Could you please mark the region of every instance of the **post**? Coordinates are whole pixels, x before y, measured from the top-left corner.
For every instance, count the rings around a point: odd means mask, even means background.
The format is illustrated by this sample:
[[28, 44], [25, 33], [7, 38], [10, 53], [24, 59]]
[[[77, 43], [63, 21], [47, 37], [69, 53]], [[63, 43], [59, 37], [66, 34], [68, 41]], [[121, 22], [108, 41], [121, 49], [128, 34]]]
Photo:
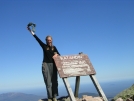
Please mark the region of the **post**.
[[75, 83], [75, 87], [74, 96], [77, 97], [78, 97], [79, 90], [80, 80], [80, 76], [77, 76], [76, 79]]
[[71, 101], [76, 101], [76, 100], [73, 93], [69, 83], [68, 84], [67, 78], [62, 78], [65, 85], [68, 93], [71, 99]]
[[95, 76], [96, 75], [89, 75], [95, 86], [99, 94], [104, 100], [104, 101], [108, 101], [108, 100], [105, 95], [100, 85]]
[[[79, 90], [80, 80], [80, 76], [76, 76], [75, 87], [74, 96], [77, 97], [78, 97]], [[79, 55], [83, 54], [83, 52], [79, 52]]]

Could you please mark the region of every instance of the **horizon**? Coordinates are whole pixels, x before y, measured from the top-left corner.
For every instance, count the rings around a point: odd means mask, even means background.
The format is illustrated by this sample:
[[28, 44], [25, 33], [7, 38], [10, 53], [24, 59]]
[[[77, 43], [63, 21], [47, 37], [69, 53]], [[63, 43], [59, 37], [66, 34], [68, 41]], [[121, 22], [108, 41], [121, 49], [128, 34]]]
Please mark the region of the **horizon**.
[[[134, 78], [132, 79], [121, 80], [117, 80], [109, 81], [99, 82], [101, 86], [102, 89], [106, 95], [110, 97], [111, 95], [115, 95], [115, 93], [122, 91], [128, 88], [134, 84]], [[47, 94], [45, 86], [43, 88], [43, 86], [41, 87], [33, 88], [29, 88], [28, 90], [28, 88], [13, 90], [4, 91], [0, 91], [0, 94], [13, 93], [18, 93], [31, 94], [39, 96], [46, 96]], [[82, 83], [80, 79], [79, 93], [85, 93], [85, 92], [98, 94], [98, 93], [92, 81], [87, 83]], [[63, 96], [64, 94], [64, 97], [66, 93], [66, 95], [69, 93], [67, 93], [65, 85], [63, 84], [64, 85], [60, 85], [58, 86], [59, 92], [60, 93], [59, 96]], [[75, 86], [75, 82], [72, 84], [70, 84], [72, 91], [74, 91]], [[114, 90], [112, 89], [116, 89], [116, 91]], [[124, 83], [123, 85], [121, 84]]]
[[[53, 43], [57, 48], [61, 55], [66, 55], [77, 54], [80, 52], [87, 54], [96, 72], [96, 76], [99, 83], [104, 82], [119, 80], [134, 79], [134, 72], [134, 37], [134, 0], [114, 0], [110, 1], [104, 0], [101, 1], [97, 0], [83, 0], [85, 1], [77, 0], [65, 0], [67, 1], [59, 0], [39, 0], [41, 1], [34, 0], [30, 0], [26, 1], [18, 0], [13, 1], [5, 0], [0, 0], [0, 10], [1, 16], [0, 23], [0, 34], [1, 32], [0, 40], [0, 44], [1, 48], [0, 53], [0, 71], [1, 69], [0, 78], [0, 91], [15, 90], [31, 88], [45, 87], [45, 86], [41, 70], [43, 55], [42, 49], [34, 38], [28, 31], [26, 27], [29, 22], [32, 22], [36, 24], [36, 35], [45, 43], [45, 38], [49, 33], [53, 38]], [[81, 80], [83, 84], [90, 82], [90, 76], [83, 76]], [[69, 78], [69, 83], [74, 85], [74, 78]], [[63, 79], [59, 78], [59, 84], [64, 85], [62, 80]]]
[[[101, 86], [108, 100], [111, 101], [111, 99], [112, 99], [120, 93], [129, 88], [134, 84], [134, 79], [130, 79], [132, 80], [120, 81], [115, 81], [107, 83], [105, 82], [101, 83]], [[47, 92], [45, 92], [44, 88], [39, 88], [41, 89], [37, 89], [31, 90], [29, 93], [28, 90], [24, 92], [25, 91], [17, 92], [12, 92], [4, 93], [0, 94], [0, 96], [3, 98], [1, 99], [6, 99], [8, 101], [10, 98], [13, 101], [17, 99], [18, 99], [18, 95], [20, 99], [24, 99], [22, 101], [27, 99], [27, 101], [29, 101], [34, 97], [34, 99], [35, 101], [39, 99], [47, 99]], [[99, 94], [95, 88], [95, 86], [90, 84], [83, 84], [85, 85], [80, 85], [79, 89], [78, 98], [82, 98], [83, 95], [91, 96], [93, 97], [97, 97], [95, 96], [99, 97]], [[65, 88], [65, 85], [64, 87], [60, 87], [59, 92], [59, 96], [57, 96], [57, 100], [58, 99], [62, 97], [68, 96], [68, 94]], [[76, 86], [72, 85], [71, 86], [71, 87], [74, 92], [74, 87]], [[0, 100], [2, 101], [4, 100]], [[29, 97], [29, 100], [28, 99]]]

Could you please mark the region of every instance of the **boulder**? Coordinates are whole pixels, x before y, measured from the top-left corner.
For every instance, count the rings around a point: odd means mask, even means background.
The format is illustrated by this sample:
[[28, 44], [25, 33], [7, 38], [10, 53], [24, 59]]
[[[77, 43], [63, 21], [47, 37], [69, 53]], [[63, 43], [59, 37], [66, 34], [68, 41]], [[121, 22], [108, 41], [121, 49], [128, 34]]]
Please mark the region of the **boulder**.
[[129, 98], [125, 101], [132, 101], [134, 100]]
[[93, 97], [91, 96], [83, 95], [82, 101], [93, 101]]
[[123, 99], [122, 98], [118, 98], [118, 99], [115, 100], [117, 101], [123, 101]]
[[93, 97], [94, 101], [102, 101], [104, 100], [100, 97], [94, 97], [94, 99]]

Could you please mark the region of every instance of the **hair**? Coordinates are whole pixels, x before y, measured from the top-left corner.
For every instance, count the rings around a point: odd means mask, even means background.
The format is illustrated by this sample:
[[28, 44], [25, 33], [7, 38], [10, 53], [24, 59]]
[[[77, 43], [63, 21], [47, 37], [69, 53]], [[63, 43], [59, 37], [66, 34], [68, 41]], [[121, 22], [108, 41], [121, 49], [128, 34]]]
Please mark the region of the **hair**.
[[[48, 35], [48, 37], [47, 35], [45, 39], [46, 41], [47, 44], [47, 39], [50, 37], [53, 41], [52, 36]], [[52, 50], [54, 50], [54, 48], [53, 43], [51, 47], [52, 47]], [[49, 48], [50, 47], [46, 48], [49, 49]]]
[[52, 36], [48, 35], [49, 36], [46, 36], [45, 40], [48, 41], [46, 40], [50, 37], [52, 40]]

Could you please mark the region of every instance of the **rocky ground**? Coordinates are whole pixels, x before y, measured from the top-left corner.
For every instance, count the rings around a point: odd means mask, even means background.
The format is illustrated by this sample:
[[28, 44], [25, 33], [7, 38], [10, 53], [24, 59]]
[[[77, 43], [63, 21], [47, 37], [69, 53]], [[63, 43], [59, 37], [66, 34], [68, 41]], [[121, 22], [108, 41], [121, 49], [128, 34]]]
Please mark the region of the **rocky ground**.
[[[85, 95], [84, 94], [82, 98], [76, 98], [76, 101], [102, 101], [104, 100], [100, 97], [94, 97]], [[65, 97], [66, 96], [62, 97], [56, 100], [59, 101], [72, 101], [69, 99], [71, 98], [67, 96]], [[40, 99], [42, 100], [37, 100], [40, 101], [47, 101], [47, 99]]]
[[[111, 101], [134, 101], [134, 83], [130, 88], [126, 89], [113, 98]], [[103, 98], [101, 97], [96, 97], [85, 95], [83, 95], [82, 98], [76, 98], [76, 101], [103, 101]], [[60, 98], [56, 101], [71, 101], [70, 98], [71, 97], [65, 96]], [[41, 100], [37, 100], [40, 101], [47, 101], [47, 99], [39, 99]]]

